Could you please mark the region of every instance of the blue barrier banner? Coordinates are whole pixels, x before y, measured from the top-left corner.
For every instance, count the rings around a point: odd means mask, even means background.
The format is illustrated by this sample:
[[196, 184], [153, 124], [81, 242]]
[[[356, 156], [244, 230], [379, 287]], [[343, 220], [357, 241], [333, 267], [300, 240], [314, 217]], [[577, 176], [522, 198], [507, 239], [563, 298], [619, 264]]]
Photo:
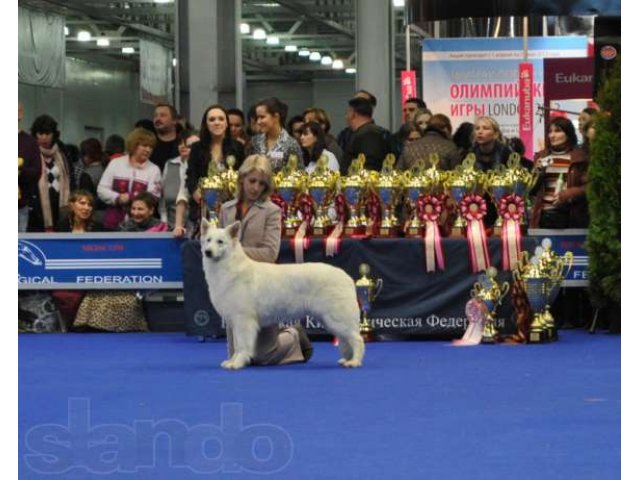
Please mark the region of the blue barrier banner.
[[182, 266], [180, 248], [184, 240], [174, 239], [171, 233], [126, 233], [111, 232], [78, 234], [62, 233], [23, 233], [18, 236], [18, 290], [81, 289], [181, 289], [183, 285]]
[[557, 254], [561, 256], [568, 251], [573, 252], [573, 266], [566, 276], [562, 285], [566, 287], [585, 287], [589, 285], [588, 272], [588, 255], [586, 249], [587, 229], [528, 229], [528, 235], [535, 239], [537, 245], [540, 245], [543, 239], [548, 238], [552, 241], [551, 249]]

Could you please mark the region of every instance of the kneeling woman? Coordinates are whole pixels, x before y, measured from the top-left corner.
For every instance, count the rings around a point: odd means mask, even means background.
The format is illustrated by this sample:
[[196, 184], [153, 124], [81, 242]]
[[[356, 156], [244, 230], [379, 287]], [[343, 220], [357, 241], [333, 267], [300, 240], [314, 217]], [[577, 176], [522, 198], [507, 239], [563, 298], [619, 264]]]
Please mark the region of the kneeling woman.
[[[274, 189], [271, 165], [269, 159], [263, 155], [252, 155], [247, 157], [239, 170], [236, 191], [236, 198], [223, 204], [221, 210], [221, 223], [224, 228], [237, 220], [241, 221], [240, 241], [247, 256], [257, 261], [275, 263], [279, 253], [281, 234], [281, 209], [270, 201], [270, 196]], [[261, 328], [256, 343], [256, 353], [252, 361], [252, 365], [272, 365], [305, 362], [311, 357], [313, 349], [304, 329], [300, 326], [281, 329], [276, 325]], [[233, 336], [231, 329], [227, 326], [227, 342], [230, 358], [234, 351]]]

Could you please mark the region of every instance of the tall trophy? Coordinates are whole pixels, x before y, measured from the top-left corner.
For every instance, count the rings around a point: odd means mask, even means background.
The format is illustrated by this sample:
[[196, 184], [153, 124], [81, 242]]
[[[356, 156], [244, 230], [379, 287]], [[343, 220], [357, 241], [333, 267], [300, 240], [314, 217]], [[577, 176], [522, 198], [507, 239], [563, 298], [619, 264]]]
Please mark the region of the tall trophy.
[[484, 274], [480, 275], [471, 292], [471, 297], [483, 302], [487, 309], [482, 335], [482, 343], [496, 343], [499, 337], [495, 322], [496, 311], [509, 290], [509, 283], [505, 281], [501, 284], [496, 281], [498, 271], [493, 267], [489, 267]]
[[462, 236], [462, 230], [466, 227], [467, 223], [462, 214], [461, 205], [466, 196], [477, 191], [481, 180], [481, 172], [475, 170], [474, 167], [476, 159], [474, 153], [469, 153], [460, 166], [459, 164], [454, 170], [450, 171], [446, 183], [448, 189], [456, 204], [457, 215], [452, 227], [451, 236]]
[[[504, 165], [500, 164], [494, 169], [488, 172], [486, 179], [486, 186], [491, 198], [497, 210], [499, 211], [501, 200], [513, 189], [513, 182]], [[499, 215], [494, 224], [493, 231], [494, 235], [500, 235], [502, 230], [503, 222], [503, 218]]]
[[410, 170], [405, 171], [404, 176], [404, 182], [406, 189], [406, 198], [410, 213], [410, 218], [405, 233], [405, 237], [422, 237], [424, 234], [424, 226], [419, 217], [418, 210], [418, 200], [422, 194], [427, 182], [425, 175], [425, 163], [423, 159], [419, 159]]
[[348, 220], [345, 226], [345, 234], [350, 236], [364, 234], [366, 227], [366, 220], [361, 213], [363, 206], [362, 198], [366, 181], [363, 175], [365, 157], [362, 154], [352, 161], [348, 171], [348, 176], [341, 179], [341, 185], [343, 194], [344, 194], [349, 214]]
[[[510, 156], [507, 162], [507, 170], [506, 174], [509, 180], [512, 192], [519, 197], [524, 200], [528, 195], [538, 181], [539, 172], [537, 170], [531, 171], [521, 165], [521, 156], [517, 153], [513, 152]], [[524, 225], [527, 223], [526, 214], [526, 209], [521, 219], [520, 223]]]
[[526, 253], [522, 255], [522, 259], [517, 268], [513, 272], [514, 278], [522, 282], [525, 291], [534, 316], [529, 330], [528, 343], [541, 343], [557, 339], [557, 332], [554, 319], [549, 309], [557, 297], [562, 282], [572, 266], [573, 256], [572, 252], [567, 252], [561, 257], [551, 250], [551, 242], [548, 238], [543, 240], [542, 246], [537, 248], [534, 256], [528, 262]]
[[207, 176], [199, 179], [199, 186], [202, 196], [202, 201], [201, 205], [202, 211], [202, 218], [204, 218], [215, 227], [219, 227], [220, 223], [219, 216], [219, 210], [227, 190], [226, 182], [222, 176], [217, 163], [213, 160], [209, 162]]
[[384, 160], [381, 171], [375, 182], [375, 186], [382, 205], [382, 217], [379, 231], [379, 235], [383, 237], [397, 236], [399, 224], [397, 216], [395, 214], [395, 208], [402, 191], [403, 177], [393, 168], [396, 160], [394, 154], [388, 154]]
[[379, 294], [383, 286], [383, 280], [380, 278], [376, 280], [370, 277], [370, 266], [364, 262], [359, 268], [359, 272], [361, 276], [355, 283], [356, 287], [357, 296], [361, 312], [360, 333], [365, 341], [372, 341], [374, 337], [373, 332], [373, 328], [369, 319], [369, 314], [371, 310], [371, 305], [375, 300]]
[[314, 204], [315, 210], [315, 216], [313, 226], [313, 236], [325, 236], [330, 233], [332, 226], [331, 220], [328, 214], [328, 206], [335, 192], [336, 184], [340, 173], [329, 170], [327, 157], [323, 155], [319, 159], [316, 168], [308, 177], [308, 190]]
[[229, 198], [231, 198], [235, 195], [237, 183], [238, 173], [234, 168], [236, 164], [236, 159], [234, 155], [230, 155], [226, 157], [225, 161], [227, 168], [220, 174], [224, 181], [226, 186], [227, 193]]
[[302, 172], [297, 169], [298, 163], [297, 155], [290, 155], [287, 163], [284, 168], [274, 175], [274, 182], [278, 193], [281, 197], [284, 203], [283, 214], [283, 236], [288, 237], [293, 237], [296, 233], [301, 221], [296, 214], [295, 202], [297, 194], [302, 186], [303, 178]]

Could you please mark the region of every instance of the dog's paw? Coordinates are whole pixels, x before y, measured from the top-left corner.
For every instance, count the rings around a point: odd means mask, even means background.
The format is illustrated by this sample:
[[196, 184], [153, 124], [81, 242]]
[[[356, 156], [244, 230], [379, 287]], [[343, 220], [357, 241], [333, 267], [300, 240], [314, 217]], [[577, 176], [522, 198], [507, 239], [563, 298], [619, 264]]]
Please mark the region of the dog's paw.
[[338, 360], [338, 364], [342, 366], [344, 366], [347, 361], [345, 358], [341, 358]]
[[352, 360], [348, 360], [342, 363], [342, 366], [346, 368], [357, 368], [362, 366], [362, 362], [360, 361], [355, 360], [351, 359]]
[[236, 370], [244, 368], [247, 364], [242, 361], [231, 359], [223, 362], [222, 361], [221, 367], [230, 370]]

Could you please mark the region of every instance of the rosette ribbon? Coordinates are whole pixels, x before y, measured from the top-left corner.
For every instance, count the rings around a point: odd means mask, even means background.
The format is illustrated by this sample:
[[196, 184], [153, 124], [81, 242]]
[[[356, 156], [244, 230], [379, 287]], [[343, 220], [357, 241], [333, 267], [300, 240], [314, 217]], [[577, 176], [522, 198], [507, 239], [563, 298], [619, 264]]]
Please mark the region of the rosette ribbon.
[[469, 194], [464, 196], [460, 204], [460, 210], [462, 215], [467, 222], [466, 232], [470, 256], [471, 266], [473, 272], [479, 272], [487, 269], [491, 265], [483, 219], [487, 211], [487, 206], [485, 201], [482, 196], [475, 194]]
[[298, 201], [298, 210], [302, 217], [302, 222], [291, 241], [296, 263], [304, 263], [304, 250], [308, 249], [311, 243], [309, 238], [307, 236], [307, 229], [311, 224], [313, 216], [313, 201], [309, 194], [304, 193], [299, 196]]
[[524, 215], [525, 211], [525, 207], [524, 200], [518, 195], [512, 193], [501, 198], [498, 208], [498, 211], [503, 220], [501, 236], [502, 240], [502, 250], [503, 270], [512, 270], [516, 266], [521, 249], [521, 237], [520, 222]]
[[273, 193], [271, 196], [271, 201], [281, 209], [281, 219], [283, 224], [285, 220], [287, 218], [288, 210], [288, 206], [286, 202], [282, 196], [278, 193]]
[[420, 196], [416, 202], [417, 216], [424, 222], [425, 226], [424, 244], [426, 264], [426, 271], [431, 272], [436, 271], [436, 267], [441, 270], [445, 270], [444, 257], [441, 238], [438, 222], [443, 209], [444, 197], [426, 194]]
[[325, 238], [324, 242], [325, 244], [325, 253], [326, 257], [332, 257], [340, 252], [341, 239], [347, 214], [346, 201], [344, 194], [340, 193], [335, 196], [334, 204], [336, 212], [337, 222], [333, 230], [329, 236]]
[[367, 212], [369, 220], [366, 229], [366, 236], [372, 236], [374, 231], [380, 226], [382, 217], [382, 207], [380, 198], [377, 193], [371, 192], [367, 201]]

